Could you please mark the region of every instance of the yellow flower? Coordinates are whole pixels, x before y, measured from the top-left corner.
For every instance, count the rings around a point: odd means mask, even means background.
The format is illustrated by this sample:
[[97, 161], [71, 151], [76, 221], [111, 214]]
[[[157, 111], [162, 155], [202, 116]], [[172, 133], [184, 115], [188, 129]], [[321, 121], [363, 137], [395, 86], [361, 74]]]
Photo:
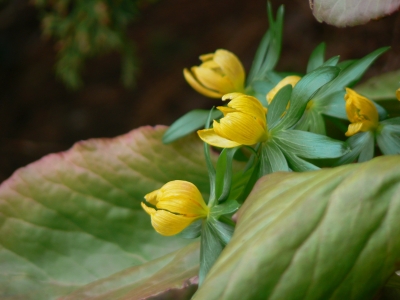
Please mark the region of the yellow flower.
[[379, 117], [378, 112], [376, 107], [372, 101], [362, 96], [350, 88], [346, 88], [346, 93], [344, 97], [346, 104], [346, 111], [348, 118], [351, 123], [348, 128], [348, 131], [344, 134], [347, 136], [351, 136], [359, 132], [364, 132], [374, 130], [379, 124]]
[[272, 104], [271, 103], [273, 99], [280, 89], [289, 84], [292, 85], [293, 88], [301, 78], [300, 76], [292, 75], [293, 76], [288, 76], [282, 79], [274, 88], [269, 91], [266, 97], [268, 104]]
[[218, 122], [214, 120], [213, 124], [213, 128], [209, 129], [200, 130], [197, 132], [200, 138], [205, 142], [216, 147], [227, 148], [231, 148], [242, 145], [252, 145], [267, 140], [268, 134], [266, 120], [266, 110], [256, 98], [240, 93], [233, 93], [222, 96], [222, 100], [231, 100], [227, 107], [217, 107], [225, 116]]
[[397, 98], [400, 102], [400, 87], [398, 90], [397, 88], [396, 95]]
[[208, 97], [215, 98], [220, 98], [225, 94], [235, 92], [243, 92], [244, 90], [245, 73], [242, 65], [238, 58], [232, 53], [226, 50], [220, 49], [214, 53], [206, 54], [200, 56], [200, 59], [203, 63], [199, 66], [194, 66], [189, 70], [185, 68], [183, 72], [186, 80], [196, 91]]
[[201, 194], [195, 185], [187, 181], [175, 180], [167, 183], [161, 188], [150, 193], [145, 196], [146, 201], [155, 206], [157, 209], [148, 206], [142, 202], [141, 204], [143, 209], [151, 216], [151, 223], [155, 230], [162, 235], [167, 236], [171, 236], [179, 233], [193, 222], [201, 218], [205, 218], [208, 216], [209, 210], [203, 199]]

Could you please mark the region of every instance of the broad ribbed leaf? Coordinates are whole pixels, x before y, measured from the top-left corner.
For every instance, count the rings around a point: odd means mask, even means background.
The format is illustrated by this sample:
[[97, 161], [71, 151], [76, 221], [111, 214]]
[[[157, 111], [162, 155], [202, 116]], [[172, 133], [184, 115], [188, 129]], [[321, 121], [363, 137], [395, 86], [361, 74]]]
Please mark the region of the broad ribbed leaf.
[[238, 213], [237, 226], [231, 241], [224, 250], [193, 299], [221, 300], [228, 299], [292, 299], [372, 299], [379, 289], [395, 271], [395, 264], [400, 260], [400, 228], [399, 224], [400, 204], [400, 156], [383, 156], [361, 164], [353, 164], [335, 168], [302, 173], [275, 173], [261, 178]]
[[66, 152], [50, 155], [18, 171], [0, 186], [0, 298], [25, 299], [53, 299], [60, 295], [64, 295], [81, 286], [128, 268], [162, 256], [184, 246], [189, 241], [176, 237], [164, 237], [156, 233], [151, 226], [149, 216], [141, 209], [140, 204], [145, 194], [160, 187], [168, 181], [178, 179], [191, 181], [207, 196], [209, 185], [201, 141], [195, 135], [164, 146], [161, 140], [166, 127], [159, 127], [144, 127], [113, 139], [95, 139], [77, 143], [73, 148]]
[[369, 0], [312, 0], [310, 3], [311, 8], [316, 19], [320, 22], [324, 22], [338, 27], [353, 26], [366, 23], [371, 20], [380, 18], [390, 14], [397, 10], [400, 6], [400, 0], [387, 0], [383, 1]]
[[88, 285], [61, 299], [64, 300], [81, 300], [85, 299], [98, 300], [103, 300], [116, 299], [121, 300], [144, 299], [148, 299], [161, 293], [165, 297], [172, 293], [175, 297], [170, 299], [188, 299], [194, 292], [197, 287], [199, 264], [199, 243], [196, 242], [165, 256], [138, 266], [132, 267], [104, 279], [99, 280]]
[[400, 86], [400, 70], [395, 71], [387, 73], [371, 78], [362, 84], [358, 85], [354, 88], [359, 94], [366, 95], [370, 99], [377, 101], [384, 100], [396, 100], [397, 102], [396, 95], [396, 91]]

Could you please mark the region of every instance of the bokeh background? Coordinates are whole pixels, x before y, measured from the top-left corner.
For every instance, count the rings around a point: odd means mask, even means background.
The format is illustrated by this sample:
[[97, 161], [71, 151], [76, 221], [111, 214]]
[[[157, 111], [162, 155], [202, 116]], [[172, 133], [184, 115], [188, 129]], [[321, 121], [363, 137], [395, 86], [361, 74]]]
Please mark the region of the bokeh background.
[[[92, 138], [118, 136], [142, 125], [170, 124], [181, 115], [195, 108], [208, 108], [220, 102], [200, 96], [188, 86], [182, 76], [183, 68], [199, 64], [198, 56], [222, 48], [232, 51], [239, 57], [248, 71], [260, 39], [268, 27], [265, 0], [204, 0], [200, 1], [182, 0], [161, 0], [141, 5], [139, 18], [128, 26], [128, 37], [135, 42], [139, 68], [135, 89], [126, 89], [120, 81], [120, 56], [116, 52], [94, 58], [88, 61], [83, 72], [84, 86], [76, 91], [67, 88], [56, 76], [54, 71], [57, 54], [55, 41], [42, 35], [39, 13], [29, 0], [13, 0], [1, 4], [0, 21], [0, 182], [6, 179], [17, 169], [49, 153], [67, 150], [77, 141]], [[282, 55], [276, 70], [304, 72], [310, 52], [321, 42], [327, 42], [327, 57], [340, 54], [342, 59], [360, 58], [381, 46], [392, 46], [391, 51], [382, 56], [369, 70], [363, 79], [400, 68], [400, 12], [368, 24], [350, 28], [338, 28], [319, 23], [314, 19], [307, 0], [272, 1], [274, 11], [282, 3], [286, 7]]]

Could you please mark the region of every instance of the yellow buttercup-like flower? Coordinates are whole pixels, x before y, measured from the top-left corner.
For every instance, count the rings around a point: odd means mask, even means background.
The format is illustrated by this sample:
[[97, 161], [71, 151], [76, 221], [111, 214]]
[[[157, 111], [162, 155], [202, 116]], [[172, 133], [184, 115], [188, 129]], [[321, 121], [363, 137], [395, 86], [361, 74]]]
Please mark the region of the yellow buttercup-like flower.
[[213, 53], [207, 54], [199, 56], [202, 63], [200, 66], [194, 66], [189, 70], [185, 68], [183, 72], [186, 80], [196, 91], [206, 96], [213, 98], [220, 98], [225, 94], [235, 92], [243, 92], [244, 90], [245, 74], [243, 66], [237, 57], [232, 53], [226, 50], [220, 49]]
[[348, 128], [348, 131], [344, 134], [347, 136], [351, 136], [359, 132], [364, 132], [368, 131], [375, 130], [379, 124], [379, 117], [377, 109], [373, 102], [365, 97], [362, 96], [350, 88], [346, 88], [346, 93], [344, 97], [346, 104], [346, 111], [348, 118], [351, 123]]
[[396, 96], [399, 101], [400, 101], [400, 88], [396, 90]]
[[148, 206], [142, 202], [141, 204], [143, 209], [151, 216], [151, 223], [155, 230], [162, 235], [167, 236], [171, 236], [177, 234], [183, 230], [193, 222], [197, 220], [208, 216], [209, 210], [203, 199], [201, 194], [195, 185], [187, 181], [175, 180], [167, 183], [161, 188], [150, 193], [144, 196], [145, 200], [156, 207], [156, 209]]
[[227, 148], [231, 148], [242, 145], [252, 145], [261, 142], [266, 141], [268, 137], [266, 118], [266, 110], [256, 98], [240, 93], [230, 93], [222, 97], [222, 100], [231, 100], [226, 107], [217, 107], [225, 116], [218, 122], [214, 120], [213, 124], [213, 128], [209, 129], [200, 130], [197, 132], [200, 138], [205, 142], [216, 147]]
[[289, 84], [293, 87], [299, 82], [301, 78], [300, 76], [292, 75], [284, 78], [272, 89], [269, 91], [266, 97], [268, 104], [271, 104], [272, 101], [275, 96], [279, 91], [281, 89], [285, 86]]

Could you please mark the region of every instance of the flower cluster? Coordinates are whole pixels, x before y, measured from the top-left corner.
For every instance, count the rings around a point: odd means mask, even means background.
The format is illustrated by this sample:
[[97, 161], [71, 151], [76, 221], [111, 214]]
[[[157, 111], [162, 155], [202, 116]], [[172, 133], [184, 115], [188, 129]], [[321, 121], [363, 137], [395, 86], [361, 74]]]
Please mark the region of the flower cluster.
[[[200, 56], [201, 65], [183, 71], [184, 77], [193, 89], [205, 96], [222, 99], [224, 105], [217, 106], [217, 110], [205, 111], [197, 110], [189, 113], [173, 124], [167, 132], [169, 142], [196, 131], [198, 136], [204, 143], [204, 153], [210, 181], [209, 197], [207, 205], [196, 186], [186, 181], [172, 181], [145, 196], [148, 205], [142, 202], [142, 207], [151, 217], [151, 224], [157, 232], [166, 236], [178, 234], [194, 237], [201, 236], [200, 285], [208, 270], [233, 235], [234, 223], [229, 219], [247, 197], [258, 178], [268, 174], [280, 171], [300, 172], [372, 159], [377, 144], [383, 154], [400, 154], [400, 118], [387, 119], [387, 112], [378, 104], [350, 88], [366, 70], [387, 48], [381, 48], [361, 59], [344, 64], [338, 64], [339, 57], [334, 57], [325, 61], [320, 45], [311, 55], [306, 75], [288, 74], [284, 76], [272, 70], [277, 61], [276, 55], [280, 50], [280, 45], [267, 43], [272, 40], [280, 41], [281, 21], [270, 24], [273, 29], [264, 36], [247, 79], [242, 64], [236, 55], [224, 49]], [[325, 126], [325, 116], [350, 123], [342, 138], [349, 137], [346, 141], [334, 139], [328, 136]], [[234, 173], [233, 163], [236, 158], [247, 162], [244, 172]], [[216, 165], [210, 154], [212, 145], [219, 154]], [[400, 101], [400, 88], [394, 93]], [[203, 123], [205, 128], [198, 130]]]

